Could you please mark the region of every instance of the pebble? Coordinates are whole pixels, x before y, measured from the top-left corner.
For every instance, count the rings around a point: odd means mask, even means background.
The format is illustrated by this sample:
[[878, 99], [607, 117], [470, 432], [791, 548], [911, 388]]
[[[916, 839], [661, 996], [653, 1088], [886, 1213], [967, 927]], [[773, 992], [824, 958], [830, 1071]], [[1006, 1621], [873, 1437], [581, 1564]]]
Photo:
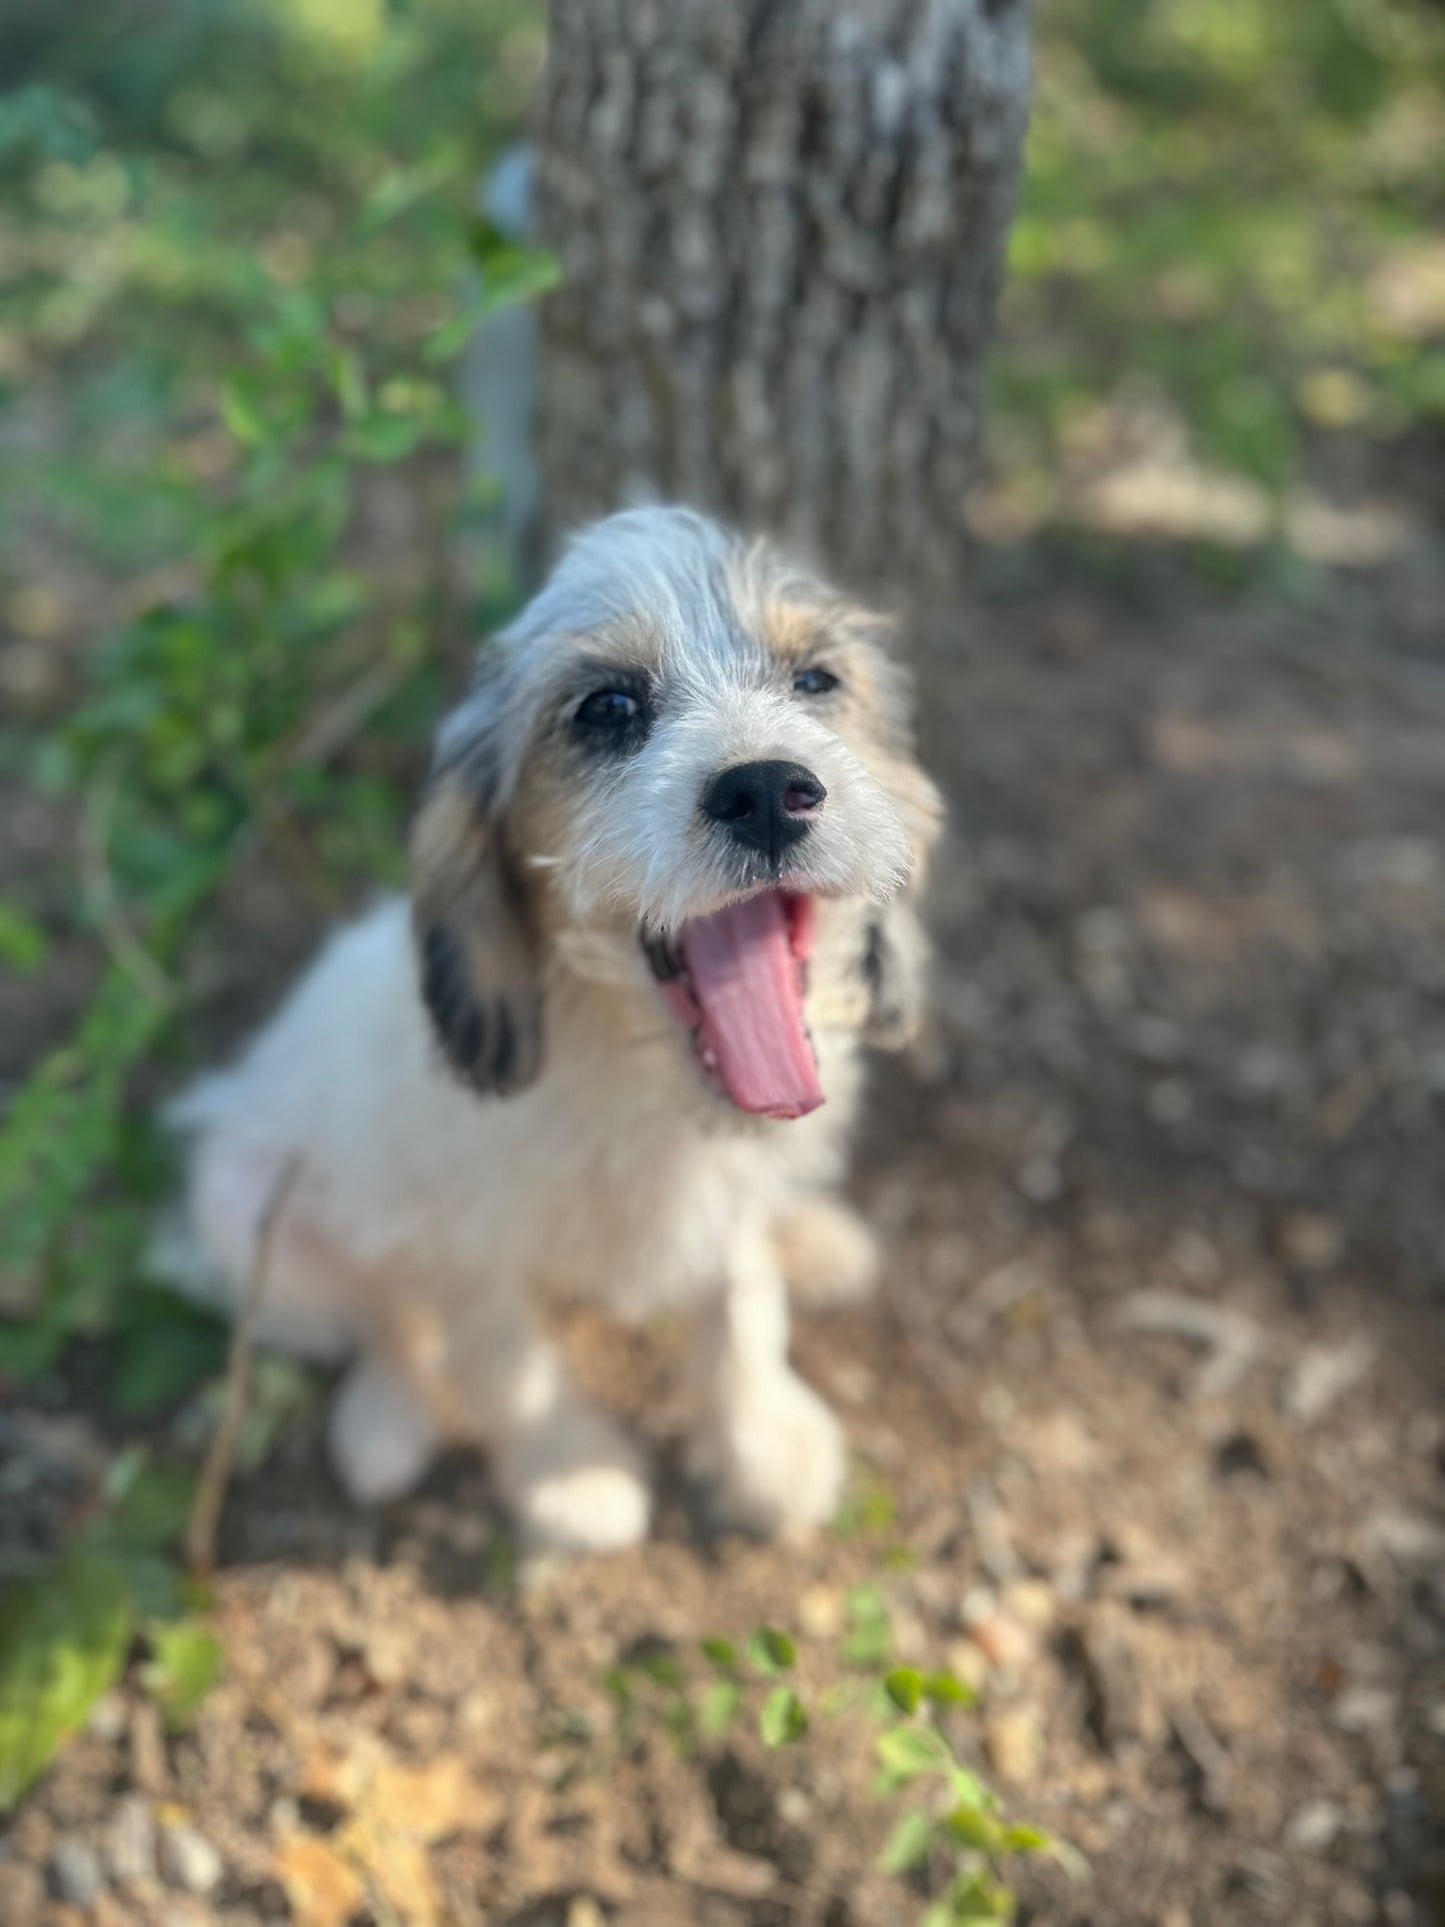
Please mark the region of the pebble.
[[151, 1802], [139, 1794], [126, 1795], [117, 1802], [106, 1835], [106, 1856], [112, 1876], [122, 1884], [141, 1884], [154, 1879], [156, 1868], [156, 1832], [154, 1814]]
[[1004, 1610], [1022, 1625], [1039, 1632], [1046, 1630], [1053, 1622], [1056, 1611], [1056, 1600], [1054, 1591], [1047, 1581], [1040, 1579], [1025, 1579], [1008, 1586], [1002, 1595], [1001, 1604]]
[[1281, 1393], [1281, 1406], [1286, 1416], [1302, 1424], [1315, 1423], [1342, 1397], [1364, 1378], [1375, 1360], [1378, 1348], [1373, 1340], [1361, 1334], [1341, 1344], [1314, 1346], [1306, 1350], [1287, 1374]]
[[1373, 1534], [1378, 1545], [1402, 1566], [1431, 1565], [1445, 1558], [1445, 1526], [1424, 1514], [1396, 1506], [1381, 1508], [1373, 1524]]
[[1332, 1919], [1351, 1927], [1356, 1923], [1361, 1927], [1367, 1927], [1378, 1919], [1379, 1915], [1373, 1896], [1364, 1888], [1352, 1884], [1336, 1888], [1332, 1896]]
[[780, 1818], [790, 1826], [804, 1827], [812, 1817], [813, 1804], [809, 1797], [801, 1788], [790, 1786], [782, 1789], [778, 1796], [777, 1809]]
[[844, 1600], [836, 1590], [823, 1586], [814, 1586], [804, 1592], [798, 1602], [798, 1622], [801, 1630], [808, 1638], [822, 1640], [833, 1639], [841, 1633], [846, 1619]]
[[115, 1689], [105, 1694], [96, 1702], [86, 1723], [86, 1732], [103, 1741], [114, 1743], [125, 1733], [128, 1722], [127, 1702], [123, 1693]]
[[1016, 1707], [995, 1713], [986, 1722], [984, 1728], [984, 1744], [993, 1771], [1004, 1784], [1017, 1787], [1029, 1784], [1037, 1775], [1042, 1757], [1042, 1734], [1037, 1716], [1030, 1708]]
[[1363, 1685], [1354, 1687], [1341, 1694], [1331, 1710], [1332, 1723], [1341, 1731], [1362, 1733], [1387, 1729], [1395, 1723], [1398, 1711], [1398, 1696], [1387, 1687]]
[[948, 1668], [962, 1683], [976, 1694], [981, 1694], [988, 1682], [990, 1669], [987, 1655], [973, 1638], [960, 1638], [949, 1643], [945, 1650], [945, 1658]]
[[1326, 1799], [1318, 1799], [1306, 1803], [1295, 1812], [1286, 1824], [1282, 1837], [1286, 1846], [1305, 1853], [1318, 1854], [1328, 1849], [1338, 1835], [1344, 1822], [1344, 1811], [1337, 1803]]
[[968, 1629], [971, 1637], [991, 1666], [1018, 1671], [1034, 1658], [1038, 1643], [1034, 1634], [1008, 1614], [1000, 1611], [970, 1624]]
[[1286, 1260], [1302, 1270], [1325, 1271], [1337, 1265], [1344, 1254], [1347, 1234], [1339, 1221], [1321, 1214], [1301, 1212], [1289, 1214], [1280, 1228], [1280, 1245]]
[[104, 1884], [104, 1875], [98, 1856], [89, 1844], [75, 1837], [60, 1839], [54, 1850], [51, 1865], [56, 1887], [61, 1899], [82, 1910], [91, 1909]]
[[164, 1873], [171, 1884], [196, 1894], [209, 1894], [219, 1885], [224, 1873], [222, 1858], [210, 1841], [192, 1827], [184, 1824], [174, 1824], [164, 1827], [161, 1837], [161, 1862]]

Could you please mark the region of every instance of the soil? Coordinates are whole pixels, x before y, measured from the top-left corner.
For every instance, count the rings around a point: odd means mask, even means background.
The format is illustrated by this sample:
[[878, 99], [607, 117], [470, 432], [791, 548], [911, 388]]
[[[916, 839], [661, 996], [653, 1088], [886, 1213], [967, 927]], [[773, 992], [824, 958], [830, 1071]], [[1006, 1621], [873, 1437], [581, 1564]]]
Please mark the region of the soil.
[[[1445, 1922], [1445, 745], [1445, 583], [1436, 551], [1384, 570], [1337, 576], [1301, 602], [1207, 592], [1182, 568], [1121, 587], [1043, 553], [995, 569], [976, 606], [920, 645], [927, 758], [950, 792], [955, 833], [935, 890], [939, 967], [933, 1028], [910, 1062], [882, 1064], [858, 1158], [857, 1195], [886, 1238], [889, 1276], [875, 1302], [798, 1318], [799, 1365], [847, 1417], [864, 1497], [850, 1525], [798, 1547], [712, 1537], [676, 1467], [671, 1332], [572, 1331], [581, 1364], [660, 1452], [664, 1492], [657, 1540], [630, 1556], [513, 1573], [480, 1464], [449, 1460], [416, 1498], [374, 1516], [350, 1511], [327, 1478], [312, 1424], [231, 1494], [216, 1599], [227, 1669], [190, 1732], [170, 1738], [134, 1683], [113, 1694], [0, 1836], [0, 1921], [196, 1922], [789, 1923], [879, 1927], [920, 1917], [927, 1888], [876, 1871], [898, 1804], [879, 1796], [867, 1714], [827, 1709], [852, 1587], [886, 1595], [899, 1657], [966, 1673], [982, 1696], [950, 1729], [1016, 1814], [1072, 1842], [1089, 1860], [1088, 1880], [1030, 1861], [1012, 1875], [1033, 1927]], [[607, 1669], [770, 1622], [797, 1631], [812, 1734], [772, 1753], [744, 1723], [681, 1752], [660, 1712], [621, 1721]], [[81, 1374], [52, 1380], [8, 1416], [7, 1507], [85, 1485], [114, 1439]], [[7, 990], [10, 1033], [33, 1020]]]

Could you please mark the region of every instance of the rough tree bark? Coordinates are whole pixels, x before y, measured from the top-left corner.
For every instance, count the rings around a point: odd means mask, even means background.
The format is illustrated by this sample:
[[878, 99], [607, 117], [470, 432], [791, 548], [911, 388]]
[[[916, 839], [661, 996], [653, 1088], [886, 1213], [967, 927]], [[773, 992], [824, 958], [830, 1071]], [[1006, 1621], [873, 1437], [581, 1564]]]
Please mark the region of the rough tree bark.
[[635, 498], [679, 498], [797, 541], [857, 582], [904, 586], [953, 574], [963, 547], [962, 509], [976, 445], [980, 359], [990, 334], [1027, 113], [1030, 56], [1024, 0], [553, 0], [548, 71], [541, 102], [537, 209], [540, 239], [560, 257], [564, 286], [543, 305], [538, 437], [546, 512], [553, 531]]

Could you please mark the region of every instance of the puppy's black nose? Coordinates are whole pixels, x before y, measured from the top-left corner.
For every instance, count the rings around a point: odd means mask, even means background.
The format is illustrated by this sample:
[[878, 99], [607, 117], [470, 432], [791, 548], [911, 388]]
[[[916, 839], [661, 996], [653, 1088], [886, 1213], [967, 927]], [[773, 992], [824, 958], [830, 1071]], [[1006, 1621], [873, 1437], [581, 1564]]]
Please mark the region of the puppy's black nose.
[[737, 841], [765, 853], [775, 865], [784, 850], [806, 836], [810, 818], [823, 803], [827, 790], [813, 773], [800, 765], [781, 761], [758, 761], [735, 766], [715, 777], [702, 798], [703, 813], [727, 827]]

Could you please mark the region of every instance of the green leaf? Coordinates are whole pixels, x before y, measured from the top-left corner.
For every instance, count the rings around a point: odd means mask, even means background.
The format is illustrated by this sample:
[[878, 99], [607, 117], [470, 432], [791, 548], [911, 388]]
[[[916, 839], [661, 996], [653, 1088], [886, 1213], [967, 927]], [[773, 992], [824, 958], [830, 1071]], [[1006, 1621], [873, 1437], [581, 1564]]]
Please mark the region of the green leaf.
[[977, 1927], [1006, 1927], [1015, 1917], [1015, 1902], [1011, 1893], [986, 1874], [963, 1875], [952, 1884], [944, 1898], [945, 1912], [943, 1919], [955, 1923], [973, 1923]]
[[263, 1353], [253, 1360], [249, 1405], [236, 1451], [237, 1470], [248, 1477], [264, 1465], [283, 1438], [315, 1402], [317, 1382], [299, 1362], [274, 1353]]
[[401, 460], [412, 453], [426, 434], [425, 425], [410, 417], [374, 413], [351, 426], [344, 443], [346, 453], [355, 460], [372, 463], [385, 464]]
[[236, 441], [248, 446], [258, 445], [266, 439], [268, 432], [267, 424], [260, 411], [252, 391], [253, 385], [234, 377], [226, 383], [222, 390], [220, 403], [223, 422]]
[[876, 1746], [888, 1782], [895, 1787], [907, 1784], [926, 1775], [949, 1774], [955, 1765], [952, 1753], [942, 1736], [930, 1727], [898, 1725], [879, 1737]]
[[0, 965], [26, 973], [34, 972], [44, 960], [49, 947], [45, 933], [36, 921], [12, 905], [0, 902]]
[[796, 1692], [788, 1686], [779, 1686], [770, 1693], [759, 1714], [759, 1733], [765, 1744], [772, 1749], [797, 1742], [807, 1732], [807, 1718], [805, 1710]]
[[1050, 1837], [1046, 1841], [1045, 1850], [1072, 1881], [1081, 1882], [1088, 1880], [1092, 1871], [1085, 1855], [1068, 1841]]
[[950, 1796], [956, 1806], [978, 1811], [995, 1811], [997, 1804], [996, 1797], [982, 1781], [954, 1758], [950, 1751], [948, 1762], [948, 1776]]
[[174, 1732], [188, 1727], [217, 1678], [221, 1669], [222, 1648], [214, 1633], [197, 1621], [188, 1619], [172, 1623], [153, 1623], [145, 1628], [152, 1656], [141, 1672], [141, 1680], [147, 1691], [161, 1704], [167, 1729]]
[[96, 1529], [108, 1545], [124, 1551], [150, 1553], [166, 1550], [179, 1543], [184, 1534], [192, 1506], [197, 1475], [193, 1467], [145, 1464], [137, 1473], [110, 1515]]
[[0, 103], [0, 157], [8, 161], [12, 154], [31, 148], [48, 159], [80, 164], [90, 160], [98, 148], [98, 133], [93, 109], [82, 96], [43, 83], [32, 83], [9, 92]]
[[14, 1591], [0, 1606], [0, 1811], [12, 1806], [45, 1769], [61, 1742], [81, 1727], [97, 1699], [116, 1681], [123, 1667], [134, 1624], [125, 1576], [113, 1560], [77, 1549], [44, 1578]]
[[990, 1855], [1004, 1850], [1004, 1830], [996, 1819], [988, 1812], [970, 1803], [957, 1806], [949, 1814], [945, 1823], [949, 1833], [965, 1847]]
[[974, 1689], [956, 1677], [951, 1671], [939, 1670], [927, 1674], [923, 1677], [922, 1690], [925, 1698], [935, 1705], [953, 1705], [972, 1707], [978, 1704], [978, 1696]]
[[853, 1589], [848, 1596], [849, 1629], [842, 1644], [842, 1656], [847, 1664], [862, 1669], [872, 1669], [885, 1665], [892, 1648], [892, 1633], [888, 1607], [882, 1594], [876, 1587], [865, 1585]]
[[1039, 1828], [1024, 1824], [1013, 1824], [1003, 1828], [1000, 1845], [1003, 1852], [1032, 1853], [1049, 1851], [1054, 1844], [1048, 1834]]
[[667, 1648], [660, 1647], [645, 1652], [633, 1662], [635, 1669], [657, 1684], [672, 1691], [678, 1691], [685, 1685], [686, 1677], [682, 1663], [675, 1652]]
[[[154, 1621], [172, 1621], [202, 1602], [190, 1596], [194, 1590], [172, 1559], [147, 1551], [137, 1552], [115, 1547], [113, 1556], [125, 1579], [132, 1607], [137, 1618]], [[87, 1542], [110, 1552], [112, 1548], [102, 1534], [87, 1534]]]
[[879, 1859], [880, 1872], [895, 1876], [909, 1873], [924, 1863], [932, 1850], [935, 1836], [935, 1824], [927, 1813], [915, 1811], [902, 1816], [893, 1829]]
[[833, 1522], [832, 1530], [837, 1537], [878, 1536], [890, 1530], [895, 1523], [897, 1511], [896, 1499], [887, 1485], [874, 1475], [862, 1475], [851, 1485]]
[[618, 1665], [612, 1665], [605, 1670], [601, 1677], [601, 1683], [620, 1708], [626, 1708], [631, 1705], [633, 1698], [632, 1685], [625, 1667]]
[[732, 1679], [720, 1679], [709, 1684], [703, 1692], [699, 1703], [698, 1724], [703, 1737], [711, 1742], [720, 1739], [729, 1730], [740, 1710], [743, 1696], [741, 1686]]
[[922, 1674], [915, 1668], [903, 1666], [893, 1668], [885, 1675], [883, 1683], [887, 1696], [897, 1708], [906, 1714], [911, 1714], [916, 1711], [924, 1695], [924, 1682]]
[[773, 1677], [792, 1668], [796, 1661], [796, 1645], [790, 1636], [778, 1629], [765, 1626], [757, 1629], [748, 1642], [747, 1657], [755, 1669], [765, 1677]]
[[60, 1323], [43, 1313], [39, 1318], [22, 1322], [0, 1321], [0, 1378], [24, 1383], [38, 1377], [48, 1370], [58, 1357], [64, 1345], [64, 1332]]
[[169, 1293], [144, 1293], [125, 1307], [122, 1329], [118, 1335], [118, 1356], [108, 1391], [114, 1406], [125, 1415], [146, 1416], [176, 1401], [199, 1384], [217, 1375], [224, 1368], [228, 1340], [222, 1327]]
[[730, 1672], [736, 1668], [738, 1661], [738, 1652], [734, 1643], [722, 1637], [706, 1637], [700, 1643], [700, 1649], [705, 1657], [713, 1666], [721, 1671]]

